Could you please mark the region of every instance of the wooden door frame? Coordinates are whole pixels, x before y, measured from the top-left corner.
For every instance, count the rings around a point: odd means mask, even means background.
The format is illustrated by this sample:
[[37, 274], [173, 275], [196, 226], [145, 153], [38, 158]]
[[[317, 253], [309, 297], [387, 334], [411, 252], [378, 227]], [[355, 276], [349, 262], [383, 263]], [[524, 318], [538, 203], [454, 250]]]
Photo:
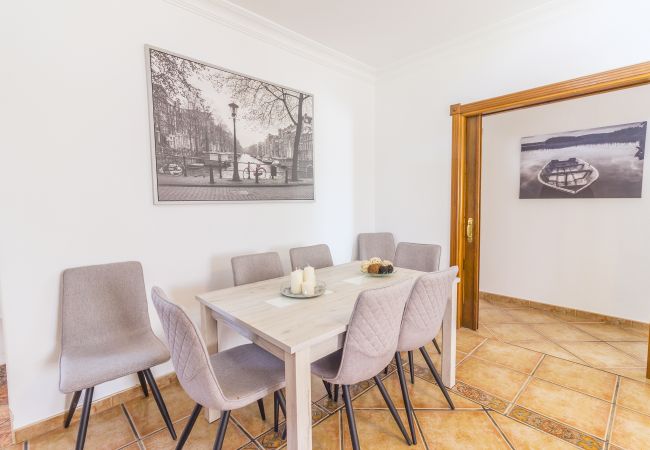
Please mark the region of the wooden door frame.
[[[452, 162], [450, 256], [450, 265], [458, 265], [461, 281], [458, 287], [458, 324], [472, 329], [478, 329], [478, 303], [480, 248], [480, 208], [481, 182], [480, 178], [482, 117], [487, 115], [587, 96], [638, 86], [650, 83], [650, 61], [608, 71], [466, 104], [455, 104], [450, 106], [450, 114], [452, 118]], [[467, 220], [470, 216], [474, 219], [474, 244], [469, 246], [466, 238]], [[468, 160], [475, 162], [478, 167], [474, 171], [475, 175], [471, 180], [466, 173], [466, 165]], [[471, 287], [469, 298], [463, 295], [469, 282]], [[650, 346], [649, 344], [648, 375], [650, 379]], [[466, 210], [468, 204], [473, 205], [471, 211]], [[466, 270], [467, 266], [476, 270]]]

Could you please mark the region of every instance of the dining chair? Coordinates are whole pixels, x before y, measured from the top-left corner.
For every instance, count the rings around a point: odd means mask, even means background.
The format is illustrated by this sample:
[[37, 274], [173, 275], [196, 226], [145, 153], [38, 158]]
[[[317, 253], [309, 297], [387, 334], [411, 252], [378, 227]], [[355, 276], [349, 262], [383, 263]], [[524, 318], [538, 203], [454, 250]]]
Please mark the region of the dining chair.
[[[401, 242], [397, 244], [394, 265], [398, 267], [427, 272], [434, 272], [439, 270], [441, 251], [441, 246], [433, 244], [423, 244], [415, 243]], [[413, 367], [413, 352], [408, 352], [408, 358], [410, 367], [411, 383], [415, 382]], [[441, 351], [435, 336], [432, 341], [436, 350], [440, 355]]]
[[317, 269], [333, 266], [333, 261], [329, 247], [325, 244], [319, 244], [310, 246], [294, 248], [290, 249], [291, 269], [302, 268], [309, 265]]
[[[251, 254], [238, 256], [231, 258], [231, 262], [234, 284], [236, 286], [267, 280], [284, 276], [281, 260], [277, 252], [266, 252], [268, 253]], [[259, 399], [258, 404], [259, 410], [262, 420], [266, 420], [266, 416], [263, 401]]]
[[65, 428], [69, 427], [81, 395], [84, 390], [83, 405], [76, 443], [77, 450], [84, 447], [95, 385], [137, 373], [144, 395], [148, 396], [148, 385], [171, 436], [176, 440], [176, 433], [163, 399], [152, 374], [150, 368], [169, 360], [169, 353], [164, 345], [153, 333], [150, 323], [142, 267], [139, 262], [122, 262], [66, 269], [63, 273], [61, 286], [62, 316], [59, 390], [66, 394], [74, 394], [64, 424]]
[[373, 379], [408, 445], [412, 444], [409, 436], [381, 379], [377, 374], [391, 361], [396, 351], [404, 309], [413, 284], [412, 280], [406, 280], [390, 286], [361, 292], [356, 301], [348, 327], [344, 344], [342, 349], [312, 363], [312, 372], [331, 385], [341, 385], [353, 450], [359, 450], [359, 442], [349, 386], [369, 379]]
[[380, 232], [376, 233], [361, 233], [358, 237], [358, 254], [360, 260], [366, 260], [374, 257], [378, 257], [384, 260], [393, 260], [395, 256], [395, 242], [392, 233], [384, 232]]
[[455, 266], [446, 270], [423, 275], [416, 280], [405, 307], [395, 358], [399, 380], [412, 439], [416, 444], [416, 437], [413, 416], [413, 408], [408, 393], [400, 352], [408, 352], [419, 349], [428, 367], [452, 410], [455, 409], [453, 402], [425, 347], [440, 331], [446, 307], [452, 296], [452, 288], [459, 269]]
[[234, 285], [237, 286], [284, 276], [284, 272], [278, 252], [266, 252], [268, 253], [251, 254], [238, 256], [231, 258], [231, 264], [233, 273]]
[[[285, 385], [284, 362], [254, 344], [246, 344], [209, 355], [205, 344], [197, 328], [184, 311], [170, 300], [160, 288], [154, 287], [151, 292], [154, 305], [161, 321], [171, 355], [172, 363], [180, 384], [187, 394], [196, 404], [175, 448], [179, 450], [183, 448], [203, 407], [221, 410], [221, 418], [213, 449], [219, 450], [222, 446], [232, 410], [244, 407], [252, 403], [261, 401], [267, 395], [273, 393], [275, 398], [281, 397], [283, 406], [285, 402], [281, 390]], [[275, 423], [278, 422], [276, 414]]]

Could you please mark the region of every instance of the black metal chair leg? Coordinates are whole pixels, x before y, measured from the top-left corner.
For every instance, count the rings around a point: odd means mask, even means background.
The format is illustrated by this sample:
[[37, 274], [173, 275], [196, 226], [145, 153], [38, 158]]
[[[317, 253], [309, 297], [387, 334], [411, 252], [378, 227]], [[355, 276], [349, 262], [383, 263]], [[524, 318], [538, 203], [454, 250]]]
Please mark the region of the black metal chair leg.
[[407, 417], [410, 432], [413, 444], [417, 444], [417, 440], [415, 431], [415, 427], [413, 417], [413, 409], [410, 400], [400, 353], [396, 351], [395, 358], [397, 367], [397, 371], [401, 389]]
[[84, 448], [88, 425], [91, 407], [92, 405], [92, 399], [94, 391], [94, 387], [90, 387], [85, 390], [83, 407], [77, 437], [75, 448], [77, 450], [81, 450]]
[[146, 382], [144, 375], [142, 371], [138, 371], [137, 374], [145, 397], [148, 397], [148, 390]]
[[279, 404], [280, 402], [278, 396], [278, 391], [274, 392], [274, 432], [278, 433], [279, 425]]
[[409, 351], [408, 354], [408, 359], [409, 367], [410, 377], [411, 385], [415, 383], [414, 369], [413, 356], [413, 351]]
[[326, 389], [328, 398], [332, 399], [332, 394], [331, 387], [329, 383], [323, 380], [323, 382], [325, 389]]
[[263, 399], [258, 399], [258, 401], [257, 401], [260, 414], [261, 417], [263, 421], [266, 421], [266, 417], [265, 412]]
[[339, 385], [335, 385], [334, 388], [334, 399], [333, 397], [334, 402], [338, 402], [339, 390]]
[[426, 347], [421, 347], [420, 350], [436, 382], [440, 388], [448, 403], [451, 409], [454, 411], [455, 407], [446, 387], [443, 383], [441, 378], [434, 365], [428, 353], [425, 348]]
[[282, 440], [286, 440], [287, 431], [286, 416], [286, 402], [283, 394], [281, 390], [275, 392], [279, 393], [278, 394], [278, 399], [280, 408], [282, 411], [283, 415], [285, 418], [285, 426], [282, 435]]
[[202, 405], [197, 403], [194, 408], [188, 421], [180, 437], [175, 450], [181, 450], [186, 442], [200, 413], [202, 409]]
[[170, 433], [173, 439], [176, 440], [177, 436], [172, 422], [167, 409], [165, 405], [164, 401], [153, 376], [150, 369], [145, 369], [147, 370], [143, 371], [146, 380], [150, 387], [155, 400], [159, 410]]
[[222, 411], [221, 420], [213, 448], [213, 450], [221, 450], [225, 436], [226, 430], [229, 422], [230, 416], [231, 411]]
[[433, 338], [432, 342], [438, 353], [439, 354], [441, 354], [441, 350], [438, 343], [437, 342], [436, 338]]
[[408, 446], [412, 445], [411, 440], [404, 426], [390, 397], [387, 392], [383, 383], [379, 377], [375, 375], [374, 379], [379, 389], [381, 394], [391, 413], [395, 421], [403, 435]]
[[349, 429], [353, 450], [359, 450], [359, 443], [358, 436], [352, 403], [351, 399], [348, 385], [343, 385], [342, 388], [343, 394], [343, 398], [345, 405], [348, 422]]
[[76, 391], [73, 395], [68, 413], [65, 419], [64, 424], [64, 428], [68, 428], [74, 415], [77, 406], [81, 393], [81, 391]]

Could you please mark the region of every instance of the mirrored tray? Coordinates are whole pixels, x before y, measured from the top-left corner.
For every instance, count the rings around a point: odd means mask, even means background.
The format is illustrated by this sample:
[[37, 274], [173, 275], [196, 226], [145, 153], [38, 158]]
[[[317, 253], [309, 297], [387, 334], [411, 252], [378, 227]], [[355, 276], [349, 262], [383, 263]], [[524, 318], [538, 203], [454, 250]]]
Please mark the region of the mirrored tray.
[[305, 299], [314, 298], [320, 296], [324, 294], [326, 290], [326, 284], [323, 282], [317, 282], [314, 291], [314, 295], [294, 294], [291, 291], [290, 286], [283, 287], [281, 291], [281, 295], [291, 298], [300, 299]]
[[361, 272], [365, 275], [372, 277], [389, 277], [393, 275], [397, 272], [397, 269], [395, 268], [394, 267], [393, 272], [384, 274], [377, 274], [365, 272]]

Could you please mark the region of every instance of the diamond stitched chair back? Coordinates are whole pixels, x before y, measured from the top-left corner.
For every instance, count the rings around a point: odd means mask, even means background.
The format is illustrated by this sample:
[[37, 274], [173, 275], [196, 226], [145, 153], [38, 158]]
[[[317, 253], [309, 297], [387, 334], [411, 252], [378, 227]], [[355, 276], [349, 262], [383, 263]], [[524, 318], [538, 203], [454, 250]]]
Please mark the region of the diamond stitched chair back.
[[392, 233], [384, 232], [380, 232], [376, 233], [361, 233], [358, 237], [358, 252], [360, 260], [366, 260], [374, 257], [378, 257], [385, 260], [393, 261], [395, 254], [395, 242]]
[[396, 267], [404, 268], [426, 272], [435, 272], [439, 270], [441, 251], [441, 246], [432, 244], [424, 244], [401, 242], [397, 245], [394, 263]]
[[[195, 407], [183, 431], [176, 448], [181, 449], [188, 438], [202, 408], [206, 407], [221, 410], [222, 414], [220, 425], [215, 440], [214, 449], [219, 450], [222, 445], [230, 417], [231, 410], [241, 408], [257, 401], [258, 405], [263, 404], [263, 398], [272, 393], [286, 415], [286, 405], [280, 390], [285, 386], [284, 363], [279, 359], [254, 344], [242, 345], [210, 355], [195, 325], [181, 308], [170, 301], [160, 288], [154, 287], [152, 291], [153, 302], [161, 320], [171, 353], [173, 365], [182, 387], [196, 403]], [[275, 419], [276, 432], [278, 427], [278, 414], [276, 410]], [[267, 420], [263, 413], [262, 420]]]
[[303, 268], [309, 265], [317, 269], [333, 266], [333, 261], [329, 247], [325, 243], [316, 245], [294, 248], [290, 249], [291, 267], [293, 271], [297, 268]]
[[234, 285], [237, 286], [245, 284], [253, 283], [270, 279], [284, 276], [284, 273], [278, 252], [268, 252], [266, 253], [254, 254], [238, 256], [231, 258], [231, 264], [233, 273]]
[[150, 368], [169, 360], [169, 353], [153, 332], [150, 325], [142, 266], [139, 262], [121, 262], [108, 264], [71, 268], [63, 271], [61, 283], [62, 321], [59, 389], [64, 393], [74, 393], [64, 425], [66, 429], [70, 424], [82, 391], [85, 390], [84, 404], [75, 448], [80, 449], [84, 446], [91, 404], [95, 386], [136, 372], [143, 390], [147, 396], [149, 386], [171, 435], [176, 437], [173, 425]]

